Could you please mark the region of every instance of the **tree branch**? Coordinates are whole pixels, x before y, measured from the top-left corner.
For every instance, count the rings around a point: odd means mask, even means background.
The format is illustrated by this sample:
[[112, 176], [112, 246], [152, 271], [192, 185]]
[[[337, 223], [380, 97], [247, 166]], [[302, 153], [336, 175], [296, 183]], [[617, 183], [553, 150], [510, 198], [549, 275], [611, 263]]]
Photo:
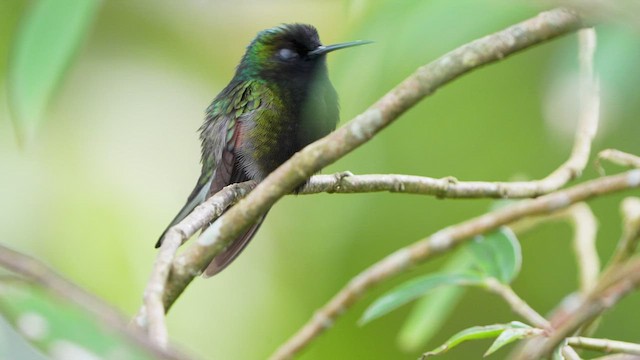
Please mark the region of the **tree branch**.
[[635, 259], [611, 272], [609, 277], [603, 278], [587, 297], [581, 300], [577, 306], [567, 313], [563, 313], [551, 319], [553, 331], [545, 338], [540, 337], [530, 340], [514, 358], [520, 360], [532, 360], [541, 358], [551, 353], [555, 347], [584, 324], [594, 319], [604, 311], [612, 307], [623, 297], [640, 286], [640, 259]]
[[[160, 344], [166, 343], [166, 330], [162, 316], [195, 276], [240, 233], [279, 199], [320, 169], [338, 159], [367, 141], [421, 99], [466, 72], [501, 59], [516, 52], [572, 31], [582, 26], [580, 18], [573, 12], [561, 8], [540, 14], [536, 17], [456, 49], [437, 60], [419, 69], [365, 112], [328, 136], [310, 145], [297, 154], [270, 175], [244, 200], [230, 209], [202, 234], [199, 240], [188, 248], [180, 256], [175, 257], [177, 246], [189, 236], [175, 233], [160, 252], [145, 294], [145, 306], [139, 313], [137, 324], [145, 327], [145, 313], [149, 318], [151, 332]], [[559, 188], [582, 171], [590, 150], [591, 139], [597, 124], [597, 117], [594, 122], [585, 122], [585, 131], [579, 132], [570, 159], [545, 179], [537, 182], [508, 184], [490, 184], [495, 194], [504, 197], [535, 196]], [[333, 189], [347, 189], [351, 179]], [[398, 185], [397, 180], [392, 178], [393, 190], [405, 185]], [[469, 188], [478, 193], [476, 183]], [[167, 273], [167, 266], [171, 262], [172, 270]]]
[[608, 271], [622, 264], [632, 256], [637, 249], [638, 241], [640, 241], [640, 198], [634, 197], [628, 197], [623, 200], [621, 204], [621, 212], [623, 216], [623, 234], [612, 257], [603, 277], [606, 276]]
[[612, 355], [608, 355], [600, 357], [595, 358], [592, 360], [639, 360], [640, 358], [640, 357], [636, 355], [624, 354], [614, 354]]
[[197, 207], [177, 225], [170, 228], [165, 236], [155, 261], [150, 278], [144, 291], [144, 304], [136, 316], [135, 321], [136, 325], [142, 329], [148, 328], [149, 337], [155, 343], [164, 348], [168, 342], [168, 334], [165, 323], [165, 310], [162, 300], [172, 263], [179, 246], [212, 220], [220, 216], [226, 209], [248, 193], [255, 186], [255, 182], [249, 181], [243, 183], [229, 185]]
[[636, 168], [640, 168], [640, 157], [614, 149], [606, 149], [599, 152], [596, 159], [595, 164], [596, 168], [601, 175], [605, 174], [604, 170], [601, 164], [602, 159], [618, 165], [627, 167]]
[[582, 293], [587, 293], [594, 287], [597, 282], [600, 270], [600, 260], [598, 256], [596, 245], [597, 221], [590, 207], [585, 203], [578, 203], [568, 209], [567, 214], [573, 224], [574, 230], [574, 236], [573, 245], [579, 272], [580, 289]]
[[568, 344], [574, 347], [583, 349], [603, 352], [608, 353], [622, 353], [640, 355], [640, 344], [612, 340], [583, 337], [568, 337]]
[[92, 315], [107, 328], [112, 329], [124, 335], [124, 339], [128, 339], [138, 346], [148, 351], [159, 359], [185, 359], [185, 357], [174, 352], [159, 348], [152, 343], [143, 333], [127, 327], [125, 318], [116, 310], [99, 299], [58, 274], [52, 269], [35, 259], [1, 245], [0, 246], [0, 266], [5, 268], [44, 288], [59, 297], [77, 305]]
[[519, 315], [534, 326], [543, 329], [549, 329], [550, 324], [547, 319], [546, 319], [532, 308], [521, 298], [516, 294], [510, 286], [504, 284], [493, 278], [488, 278], [483, 282], [487, 290], [503, 298], [511, 308], [513, 312]]
[[584, 203], [577, 203], [564, 210], [555, 212], [541, 217], [524, 219], [511, 224], [510, 227], [514, 232], [519, 233], [525, 232], [545, 222], [552, 221], [565, 221], [570, 223], [573, 229], [573, 246], [578, 267], [580, 287], [582, 293], [587, 293], [594, 285], [597, 282], [600, 270], [600, 262], [597, 251], [596, 244], [596, 238], [598, 225], [596, 218], [588, 204]]
[[593, 180], [531, 200], [523, 200], [510, 206], [490, 212], [453, 226], [441, 230], [432, 235], [409, 246], [398, 250], [367, 269], [355, 277], [323, 307], [317, 311], [314, 317], [290, 339], [275, 352], [271, 359], [288, 359], [301, 350], [320, 334], [360, 298], [366, 290], [416, 264], [423, 262], [448, 251], [476, 235], [482, 234], [525, 217], [550, 213], [591, 198], [628, 189], [640, 187], [640, 170], [633, 170], [617, 175]]
[[457, 77], [483, 65], [497, 61], [516, 52], [572, 31], [582, 26], [580, 18], [572, 12], [561, 8], [543, 13], [533, 18], [459, 48], [420, 68], [411, 76], [386, 95], [370, 108], [338, 130], [306, 147], [273, 172], [244, 199], [230, 209], [202, 234], [199, 239], [174, 260], [164, 298], [165, 309], [169, 307], [197, 274], [240, 233], [248, 227], [278, 200], [317, 171], [340, 158], [367, 141], [421, 99]]
[[[640, 199], [634, 197], [630, 197], [623, 200], [621, 206], [621, 210], [623, 217], [623, 234], [614, 253], [605, 269], [597, 278], [597, 282], [587, 289], [583, 288], [582, 295], [587, 296], [596, 287], [598, 283], [605, 283], [620, 270], [620, 269], [631, 257], [635, 251], [640, 235]], [[554, 310], [551, 319], [556, 322], [569, 317], [581, 303], [582, 297], [577, 294], [571, 294]], [[598, 325], [597, 316], [581, 324], [578, 334], [587, 333], [592, 333]], [[579, 260], [580, 264], [584, 260]]]
[[579, 275], [580, 288], [582, 293], [586, 293], [594, 286], [598, 279], [600, 270], [600, 260], [597, 252], [596, 243], [598, 223], [596, 218], [588, 204], [584, 203], [577, 203], [564, 210], [537, 218], [528, 218], [510, 225], [510, 228], [517, 233], [521, 233], [529, 230], [544, 222], [557, 220], [569, 222], [573, 229], [573, 244]]
[[[357, 276], [322, 309], [296, 334], [273, 355], [272, 359], [286, 359], [291, 357], [324, 331], [326, 324], [330, 324], [347, 308], [357, 300], [366, 289], [418, 262], [455, 246], [468, 237], [483, 233], [496, 227], [482, 228], [492, 223], [492, 215], [497, 218], [510, 212], [517, 213], [518, 204], [504, 210], [484, 215], [453, 228], [445, 229], [410, 247], [397, 251]], [[598, 86], [593, 73], [593, 56], [595, 49], [595, 32], [591, 29], [580, 31], [580, 51], [582, 103], [579, 125], [570, 159], [554, 172], [536, 184], [547, 191], [554, 191], [581, 173], [588, 160], [592, 140], [596, 133], [599, 114], [599, 95]], [[512, 291], [490, 286], [493, 291], [503, 296], [516, 312], [538, 325], [548, 328], [548, 322], [522, 301]], [[533, 201], [543, 203], [559, 196], [561, 206], [555, 203], [550, 210], [543, 210], [543, 212], [551, 212], [571, 204], [570, 189], [545, 196]], [[592, 254], [584, 247], [589, 244], [580, 244], [579, 249]], [[498, 227], [516, 219], [512, 219], [508, 222], [493, 224]], [[476, 230], [470, 233], [465, 233], [469, 228]], [[586, 282], [594, 277], [589, 273]], [[577, 189], [589, 184], [584, 184], [572, 189]], [[521, 202], [522, 206], [526, 206], [528, 202]], [[633, 176], [640, 176], [640, 172]], [[570, 349], [569, 353], [576, 353]]]

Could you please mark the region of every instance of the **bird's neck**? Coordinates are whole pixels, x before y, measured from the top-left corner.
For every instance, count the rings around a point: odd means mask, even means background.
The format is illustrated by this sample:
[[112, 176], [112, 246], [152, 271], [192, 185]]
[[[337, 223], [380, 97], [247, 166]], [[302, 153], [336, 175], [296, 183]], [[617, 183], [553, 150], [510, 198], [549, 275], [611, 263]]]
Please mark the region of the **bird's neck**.
[[281, 96], [283, 101], [289, 106], [295, 107], [296, 105], [305, 103], [308, 99], [309, 94], [312, 90], [329, 83], [328, 73], [326, 63], [323, 59], [316, 62], [310, 67], [295, 69], [290, 69], [290, 71], [282, 71], [282, 69], [272, 69], [268, 67], [259, 67], [254, 65], [245, 58], [236, 70], [235, 79], [241, 81], [260, 81], [273, 89], [275, 93]]
[[267, 81], [275, 87], [277, 92], [282, 94], [283, 102], [287, 103], [289, 108], [299, 111], [304, 105], [313, 100], [310, 98], [316, 90], [324, 86], [329, 83], [327, 68], [323, 65], [318, 67], [312, 72], [301, 74], [296, 74], [292, 76], [281, 76], [281, 74], [272, 77]]

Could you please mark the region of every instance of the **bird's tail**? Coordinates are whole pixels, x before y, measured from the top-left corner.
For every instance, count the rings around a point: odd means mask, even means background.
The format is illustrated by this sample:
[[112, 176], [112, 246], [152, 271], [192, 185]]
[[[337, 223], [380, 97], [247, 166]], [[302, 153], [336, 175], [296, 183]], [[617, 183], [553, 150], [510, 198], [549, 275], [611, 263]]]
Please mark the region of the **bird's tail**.
[[207, 180], [208, 178], [201, 176], [196, 186], [189, 197], [186, 203], [180, 211], [171, 222], [167, 228], [163, 232], [155, 244], [155, 248], [159, 248], [163, 241], [164, 237], [169, 229], [180, 222], [193, 211], [193, 209], [203, 202], [205, 200], [206, 196], [210, 189], [211, 184], [211, 180]]
[[210, 277], [215, 275], [224, 269], [239, 256], [259, 229], [266, 216], [266, 212], [244, 233], [233, 241], [224, 251], [216, 256], [206, 268], [203, 274], [204, 277]]

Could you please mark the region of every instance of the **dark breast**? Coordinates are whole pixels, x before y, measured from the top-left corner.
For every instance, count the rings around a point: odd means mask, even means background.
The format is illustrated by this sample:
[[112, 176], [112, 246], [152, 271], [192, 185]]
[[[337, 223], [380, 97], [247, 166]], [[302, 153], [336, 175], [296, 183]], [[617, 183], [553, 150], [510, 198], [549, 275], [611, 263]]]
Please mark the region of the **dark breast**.
[[240, 119], [242, 142], [246, 144], [240, 156], [242, 164], [251, 179], [261, 180], [305, 146], [326, 135], [334, 129], [337, 123], [339, 115], [337, 97], [334, 87], [327, 81], [317, 81], [312, 88], [291, 88], [285, 91], [272, 89], [261, 94], [261, 108], [251, 115]]

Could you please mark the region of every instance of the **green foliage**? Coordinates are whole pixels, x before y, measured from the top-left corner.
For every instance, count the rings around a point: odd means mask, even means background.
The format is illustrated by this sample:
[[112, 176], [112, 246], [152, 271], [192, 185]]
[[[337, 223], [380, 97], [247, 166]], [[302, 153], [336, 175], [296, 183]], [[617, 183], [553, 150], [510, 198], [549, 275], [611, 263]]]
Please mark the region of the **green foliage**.
[[[476, 326], [461, 331], [449, 338], [444, 344], [433, 350], [424, 354], [423, 358], [444, 353], [445, 352], [465, 341], [484, 339], [498, 337], [498, 338], [490, 348], [485, 355], [488, 355], [492, 353], [510, 342], [517, 340], [513, 335], [509, 335], [502, 339], [499, 337], [508, 330], [530, 330], [529, 326], [520, 322], [513, 321], [507, 324], [497, 324], [485, 326]], [[497, 342], [500, 338], [500, 343]]]
[[[456, 254], [443, 268], [443, 272], [453, 274], [460, 273], [472, 267], [478, 271], [476, 275], [479, 279], [489, 277], [495, 278], [505, 283], [512, 281], [517, 275], [521, 266], [522, 257], [519, 242], [511, 230], [507, 228], [503, 228], [495, 232], [477, 238], [467, 246], [465, 250]], [[427, 343], [448, 317], [465, 292], [461, 286], [441, 286], [428, 290], [429, 296], [424, 296], [407, 319], [404, 326], [399, 335], [400, 346], [406, 350], [414, 350]], [[480, 285], [482, 281], [459, 285]], [[410, 293], [410, 289], [404, 288], [404, 293]], [[373, 311], [374, 304], [366, 311]], [[404, 303], [398, 302], [393, 303], [399, 306]], [[407, 282], [405, 286], [411, 286]]]
[[613, 91], [615, 95], [621, 97], [617, 105], [621, 107], [620, 111], [630, 111], [637, 107], [636, 98], [633, 94], [636, 90], [635, 87], [640, 81], [640, 74], [637, 70], [637, 65], [640, 61], [640, 39], [638, 39], [637, 32], [622, 26], [609, 26], [598, 27], [598, 46], [595, 58], [595, 66], [600, 79], [602, 80], [604, 88], [609, 91]]
[[152, 355], [128, 342], [127, 338], [97, 322], [95, 318], [77, 305], [58, 298], [43, 290], [32, 285], [12, 280], [4, 280], [0, 285], [0, 314], [26, 339], [51, 358], [67, 359], [71, 358], [96, 359], [106, 358], [131, 359], [153, 359]]
[[9, 73], [9, 99], [17, 134], [22, 141], [29, 140], [41, 119], [48, 103], [78, 47], [85, 36], [96, 14], [100, 4], [98, 0], [42, 0], [33, 3], [23, 16], [20, 28], [12, 45]]
[[[444, 286], [432, 290], [428, 296], [424, 296], [418, 300], [411, 312], [407, 317], [398, 335], [398, 341], [401, 348], [406, 351], [414, 351], [422, 348], [441, 328], [445, 321], [453, 311], [465, 292], [465, 288], [461, 286]], [[459, 272], [470, 267], [474, 259], [468, 251], [458, 251], [450, 258], [442, 269], [444, 273], [450, 273]]]
[[415, 278], [397, 287], [381, 297], [377, 300], [366, 310], [359, 323], [364, 324], [382, 316], [396, 309], [401, 306], [422, 296], [437, 288], [444, 286], [459, 285], [479, 285], [483, 279], [476, 274], [471, 273], [467, 274], [449, 274], [437, 273]]
[[[363, 324], [380, 317], [400, 307], [441, 287], [454, 285], [463, 286], [482, 286], [486, 278], [494, 278], [506, 284], [513, 280], [519, 271], [522, 261], [520, 245], [514, 233], [509, 229], [505, 227], [487, 235], [479, 236], [466, 247], [473, 256], [473, 261], [464, 261], [466, 265], [472, 267], [475, 271], [465, 271], [465, 268], [459, 269], [457, 273], [437, 273], [418, 277], [408, 281], [393, 289], [375, 301], [372, 305], [367, 308], [360, 321]], [[447, 298], [455, 298], [455, 293], [439, 294], [443, 298], [432, 300], [435, 308], [431, 309], [427, 306], [420, 311], [424, 313], [431, 313], [455, 306], [455, 301], [446, 303]], [[444, 321], [441, 317], [438, 321]]]
[[[317, 25], [324, 43], [363, 39], [376, 41], [368, 49], [329, 57], [329, 73], [340, 95], [343, 123], [364, 110], [416, 68], [465, 43], [531, 17], [545, 9], [535, 2], [357, 0], [351, 7], [342, 2], [228, 2], [220, 12], [220, 2], [105, 2], [94, 31], [73, 68], [74, 82], [55, 102], [55, 112], [46, 113], [46, 133], [39, 137], [37, 152], [23, 153], [16, 149], [15, 138], [0, 91], [0, 221], [4, 242], [38, 257], [130, 314], [137, 310], [150, 268], [155, 256], [153, 243], [199, 171], [197, 129], [202, 124], [202, 111], [229, 80], [247, 42], [260, 30], [280, 23], [301, 22]], [[491, 200], [434, 200], [429, 197], [388, 194], [288, 196], [275, 207], [256, 240], [229, 273], [193, 287], [176, 305], [168, 319], [172, 339], [195, 353], [225, 359], [263, 359], [343, 283], [387, 253], [438, 230], [484, 212]], [[354, 173], [401, 173], [466, 180], [507, 181], [540, 178], [567, 159], [574, 134], [557, 139], [554, 127], [545, 123], [544, 105], [550, 98], [549, 85], [567, 70], [577, 70], [577, 37], [572, 35], [546, 43], [464, 76], [423, 101], [365, 145], [322, 172], [350, 171]], [[637, 50], [638, 37], [601, 32], [599, 26], [596, 64], [603, 87], [603, 122], [594, 151], [605, 145], [640, 154], [640, 110], [637, 63], [628, 53]], [[527, 272], [519, 275], [518, 294], [540, 309], [549, 309], [575, 285], [575, 262], [570, 258], [569, 231], [555, 223], [526, 234]], [[406, 359], [393, 344], [399, 318], [387, 315], [373, 325], [353, 330], [340, 319], [320, 344], [312, 345], [302, 357], [309, 360], [336, 358], [348, 353], [355, 359]], [[455, 321], [444, 320], [437, 334], [451, 334], [472, 325], [496, 323], [510, 318], [507, 305], [495, 310], [496, 297], [480, 295], [455, 307]], [[0, 45], [5, 51], [15, 44], [17, 18], [23, 18], [25, 5], [37, 5], [45, 0], [4, 0], [0, 2]], [[626, 301], [609, 314], [600, 331], [608, 336], [624, 338], [637, 329], [637, 301]], [[619, 233], [619, 197], [591, 202], [603, 235]], [[441, 291], [467, 291], [459, 286], [444, 286], [415, 301], [415, 311]], [[453, 358], [474, 359], [480, 354], [471, 346], [459, 346]], [[613, 253], [615, 241], [598, 243], [600, 254]], [[572, 111], [559, 122], [567, 123], [577, 115]], [[596, 176], [590, 165], [584, 179]], [[571, 62], [563, 68], [559, 54]], [[270, 338], [260, 324], [269, 324]], [[478, 311], [491, 306], [496, 312]], [[258, 339], [246, 347], [247, 338]], [[553, 277], [553, 282], [535, 281]]]
[[535, 333], [532, 328], [531, 329], [528, 325], [516, 322], [511, 323], [516, 323], [520, 326], [507, 329], [504, 330], [496, 339], [490, 347], [485, 353], [484, 356], [488, 356], [506, 345], [529, 336]]
[[476, 259], [476, 265], [482, 273], [488, 276], [493, 277], [508, 285], [517, 275], [520, 270], [522, 261], [521, 250], [520, 245], [513, 231], [506, 227], [504, 227], [499, 230], [486, 235], [480, 236], [471, 241], [467, 249], [473, 254]]

